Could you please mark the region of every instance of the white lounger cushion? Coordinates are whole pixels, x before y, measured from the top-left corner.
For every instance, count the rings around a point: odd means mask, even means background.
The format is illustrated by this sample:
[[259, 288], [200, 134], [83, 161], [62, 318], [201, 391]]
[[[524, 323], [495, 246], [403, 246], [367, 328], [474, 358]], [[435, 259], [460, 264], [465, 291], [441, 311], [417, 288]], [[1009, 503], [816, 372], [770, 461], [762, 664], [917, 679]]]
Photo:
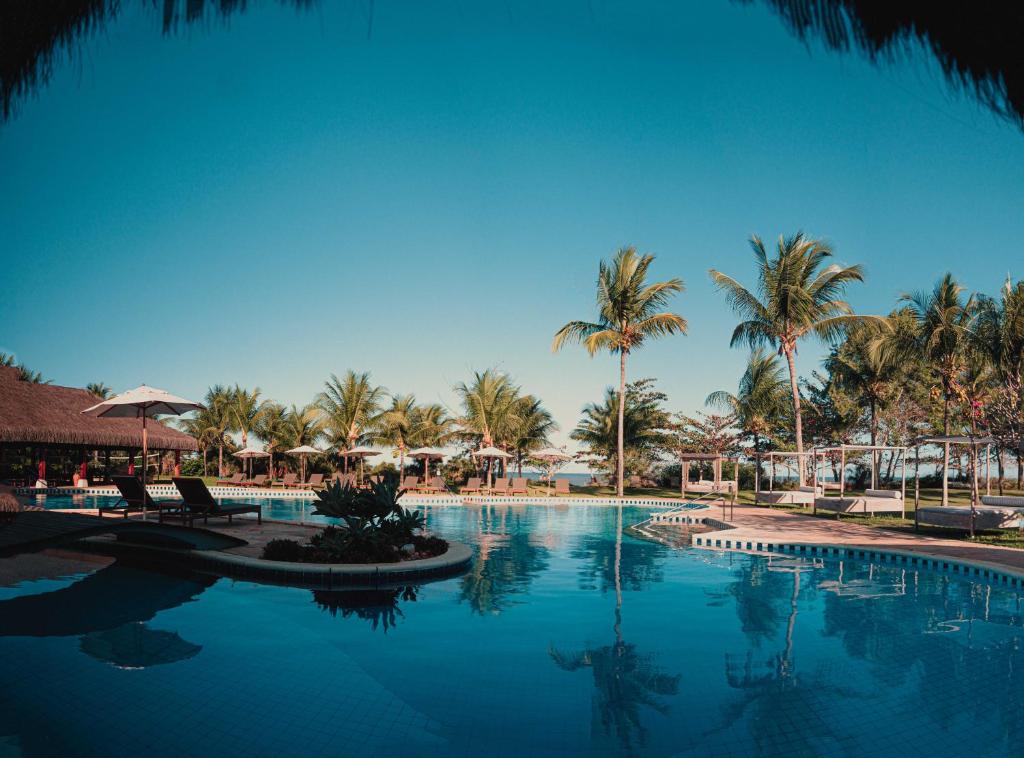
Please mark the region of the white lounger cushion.
[[797, 489], [802, 492], [813, 493], [821, 493], [821, 487], [816, 488], [812, 486], [801, 486]]
[[866, 489], [865, 492], [865, 497], [882, 498], [889, 498], [902, 499], [901, 491], [895, 490], [888, 490]]
[[1018, 496], [981, 496], [981, 503], [987, 506], [996, 506], [1016, 508], [1024, 508], [1024, 497]]

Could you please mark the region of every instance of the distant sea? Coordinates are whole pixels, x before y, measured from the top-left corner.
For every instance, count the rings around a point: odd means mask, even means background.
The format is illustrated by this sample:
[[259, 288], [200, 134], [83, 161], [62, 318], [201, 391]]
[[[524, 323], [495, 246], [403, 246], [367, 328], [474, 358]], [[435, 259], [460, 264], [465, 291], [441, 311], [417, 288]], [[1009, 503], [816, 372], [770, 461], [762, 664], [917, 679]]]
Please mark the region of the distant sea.
[[[592, 474], [586, 473], [562, 473], [560, 472], [555, 474], [555, 480], [559, 479], [568, 480], [571, 484], [579, 486], [585, 486], [590, 482]], [[524, 476], [535, 480], [540, 478], [544, 472], [534, 471], [530, 471], [524, 470]]]

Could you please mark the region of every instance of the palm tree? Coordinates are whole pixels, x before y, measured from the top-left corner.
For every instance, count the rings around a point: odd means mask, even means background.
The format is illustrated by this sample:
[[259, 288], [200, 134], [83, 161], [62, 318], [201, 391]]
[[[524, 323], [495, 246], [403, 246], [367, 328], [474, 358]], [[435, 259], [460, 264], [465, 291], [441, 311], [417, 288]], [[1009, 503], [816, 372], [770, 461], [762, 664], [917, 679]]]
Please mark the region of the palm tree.
[[524, 459], [529, 457], [532, 452], [551, 445], [549, 435], [558, 430], [558, 425], [539, 399], [531, 395], [522, 396], [517, 402], [521, 406], [516, 415], [519, 419], [511, 445], [512, 451], [517, 464], [518, 475], [522, 477], [522, 468]]
[[[964, 289], [948, 271], [936, 284], [931, 292], [906, 293], [901, 296], [916, 324], [915, 344], [921, 356], [938, 373], [943, 397], [943, 435], [950, 436], [950, 405], [959, 387], [957, 379], [966, 367], [969, 352], [974, 343], [973, 328], [978, 309], [974, 297], [963, 298]], [[943, 444], [943, 481], [942, 504], [948, 504], [948, 488], [949, 442]]]
[[963, 298], [964, 288], [947, 272], [936, 284], [931, 292], [904, 293], [899, 300], [907, 303], [909, 311], [916, 322], [916, 344], [921, 354], [932, 366], [939, 375], [943, 397], [943, 435], [950, 435], [950, 405], [956, 391], [958, 375], [964, 370], [969, 351], [973, 344], [973, 326], [978, 313], [977, 303], [974, 297]]
[[[787, 360], [795, 423], [796, 452], [803, 453], [802, 417], [795, 359], [798, 342], [812, 333], [825, 341], [837, 340], [846, 327], [872, 317], [854, 316], [850, 305], [840, 298], [847, 284], [863, 280], [862, 266], [824, 265], [833, 253], [826, 243], [798, 234], [778, 239], [776, 257], [770, 260], [764, 244], [756, 235], [750, 239], [758, 270], [758, 283], [755, 294], [733, 278], [714, 269], [709, 272], [718, 289], [724, 291], [733, 310], [742, 320], [733, 331], [730, 346], [745, 343], [752, 348], [771, 346]], [[804, 483], [804, 468], [799, 466], [799, 484]]]
[[101, 382], [94, 382], [86, 385], [86, 390], [95, 396], [100, 399], [107, 399], [112, 396], [113, 392], [110, 387]]
[[[198, 410], [191, 418], [179, 419], [178, 424], [182, 431], [195, 438], [203, 458], [203, 473], [205, 477], [208, 472], [208, 452], [210, 447], [215, 444], [221, 444], [223, 440], [223, 431], [218, 429], [219, 417], [215, 409], [209, 406]], [[211, 398], [208, 393], [207, 402]]]
[[514, 437], [514, 432], [521, 420], [520, 414], [524, 408], [518, 403], [520, 391], [508, 375], [492, 369], [481, 372], [475, 372], [473, 382], [456, 384], [455, 391], [462, 401], [463, 414], [459, 421], [463, 436], [474, 446], [508, 445]]
[[706, 399], [706, 405], [719, 407], [729, 411], [735, 418], [740, 429], [752, 439], [756, 461], [755, 476], [755, 490], [759, 490], [761, 466], [762, 441], [771, 437], [785, 413], [787, 381], [777, 355], [755, 348], [750, 355], [736, 395], [723, 390], [711, 393]]
[[205, 412], [201, 413], [207, 420], [207, 428], [212, 439], [218, 448], [218, 477], [224, 477], [224, 462], [223, 455], [225, 446], [232, 444], [227, 436], [233, 425], [231, 409], [232, 401], [232, 390], [221, 385], [215, 385], [209, 388], [204, 399]]
[[[340, 451], [349, 449], [372, 434], [380, 420], [381, 408], [386, 392], [385, 388], [372, 385], [370, 372], [359, 373], [349, 370], [341, 380], [333, 373], [318, 398], [318, 403], [325, 415], [325, 429], [334, 447]], [[347, 472], [348, 459], [344, 458], [344, 465]]]
[[[651, 380], [642, 380], [627, 385], [625, 409], [622, 415], [622, 445], [637, 461], [641, 461], [660, 447], [664, 440], [663, 430], [668, 427], [669, 419], [661, 405], [658, 393], [651, 393], [647, 388]], [[616, 466], [619, 446], [618, 426], [619, 418], [619, 393], [613, 388], [607, 388], [602, 402], [589, 404], [584, 407], [581, 419], [570, 435], [571, 439], [580, 442], [588, 453]]]
[[240, 433], [243, 448], [248, 447], [248, 436], [259, 423], [267, 405], [266, 401], [260, 401], [261, 392], [259, 388], [249, 391], [236, 384], [231, 390], [227, 410], [231, 423], [231, 429]]
[[412, 416], [411, 436], [407, 443], [411, 446], [419, 446], [442, 447], [450, 442], [454, 433], [455, 421], [448, 414], [444, 407], [437, 403], [415, 406]]
[[686, 332], [688, 322], [682, 317], [672, 312], [661, 312], [673, 295], [684, 290], [683, 280], [677, 278], [648, 284], [645, 279], [655, 256], [649, 254], [639, 255], [633, 246], [619, 250], [610, 264], [600, 262], [597, 287], [598, 321], [570, 321], [555, 333], [551, 349], [555, 352], [568, 342], [582, 343], [591, 356], [604, 349], [620, 357], [617, 441], [617, 495], [623, 497], [625, 460], [624, 443], [624, 423], [627, 361], [629, 354], [650, 339]]
[[23, 363], [17, 363], [15, 357], [11, 354], [0, 352], [0, 366], [7, 367], [13, 367], [17, 369], [19, 373], [19, 380], [34, 384], [50, 384], [51, 380], [45, 379], [40, 372], [34, 371], [30, 369]]
[[[904, 335], [912, 332], [912, 326], [908, 325], [906, 315], [897, 312], [890, 315], [888, 328], [873, 322], [860, 323], [848, 330], [847, 339], [833, 350], [824, 363], [839, 391], [845, 392], [856, 401], [858, 406], [867, 409], [870, 446], [878, 445], [879, 414], [898, 393], [898, 387], [906, 381], [909, 356]], [[879, 451], [871, 452], [873, 461], [872, 476], [879, 470]], [[872, 480], [871, 487], [877, 486], [877, 482]]]
[[404, 463], [407, 450], [411, 447], [410, 439], [413, 435], [413, 428], [417, 408], [414, 394], [392, 396], [390, 405], [380, 415], [379, 423], [372, 438], [372, 443], [390, 446], [398, 450], [400, 463], [399, 468], [400, 475], [404, 473]]
[[289, 436], [288, 419], [288, 412], [284, 405], [267, 401], [263, 406], [262, 410], [253, 427], [253, 434], [265, 442], [265, 450], [269, 453], [268, 466], [268, 472], [271, 477], [275, 476], [274, 453], [284, 449]]
[[293, 404], [288, 410], [285, 417], [285, 423], [284, 444], [291, 448], [306, 446], [313, 446], [323, 433], [323, 418], [319, 407], [314, 404], [309, 404], [299, 408]]

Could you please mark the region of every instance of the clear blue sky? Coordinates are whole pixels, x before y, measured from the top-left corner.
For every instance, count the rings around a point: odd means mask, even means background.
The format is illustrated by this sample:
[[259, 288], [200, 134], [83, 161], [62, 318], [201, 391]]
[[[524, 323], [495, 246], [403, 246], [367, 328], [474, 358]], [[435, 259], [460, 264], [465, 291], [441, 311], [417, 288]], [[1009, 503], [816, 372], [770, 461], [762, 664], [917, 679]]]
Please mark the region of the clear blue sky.
[[[366, 370], [389, 389], [452, 405], [452, 384], [489, 365], [504, 369], [548, 404], [567, 435], [582, 408], [617, 377], [613, 357], [588, 358], [579, 348], [551, 355], [550, 336], [567, 319], [591, 317], [597, 261], [629, 242], [657, 255], [656, 276], [681, 276], [688, 285], [675, 308], [690, 320], [690, 336], [653, 343], [632, 359], [631, 377], [657, 376], [676, 410], [699, 410], [708, 391], [735, 386], [746, 352], [727, 347], [734, 319], [707, 279], [709, 265], [751, 280], [747, 236], [806, 231], [832, 240], [841, 261], [864, 263], [869, 281], [848, 294], [859, 311], [888, 312], [900, 291], [926, 287], [949, 268], [970, 287], [994, 292], [1007, 272], [1020, 278], [1024, 226], [1024, 135], [950, 89], [926, 59], [882, 68], [800, 44], [763, 7], [720, 2], [449, 3], [443, 11], [413, 2], [378, 2], [370, 40], [362, 3], [325, 3], [306, 13], [265, 3], [224, 23], [212, 20], [163, 38], [158, 13], [129, 4], [119, 21], [94, 38], [0, 129], [0, 254], [3, 258], [0, 346], [62, 385], [104, 381], [119, 391], [145, 382], [198, 398], [210, 384], [240, 382], [285, 403], [310, 401], [331, 372]], [[822, 350], [808, 345], [798, 360], [805, 375], [818, 366]]]

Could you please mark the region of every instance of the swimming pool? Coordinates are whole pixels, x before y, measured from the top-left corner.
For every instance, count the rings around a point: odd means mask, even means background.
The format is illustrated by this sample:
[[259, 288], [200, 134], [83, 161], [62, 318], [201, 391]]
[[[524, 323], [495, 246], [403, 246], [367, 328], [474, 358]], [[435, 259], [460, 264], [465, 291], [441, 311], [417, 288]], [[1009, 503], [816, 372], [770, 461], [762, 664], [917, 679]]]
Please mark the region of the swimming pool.
[[[3, 683], [0, 741], [33, 756], [57, 753], [443, 755], [684, 754], [746, 755], [879, 754], [984, 755], [1020, 754], [1024, 746], [1024, 616], [1018, 593], [948, 575], [848, 561], [827, 562], [674, 548], [618, 534], [618, 508], [546, 505], [427, 509], [431, 529], [475, 546], [478, 558], [469, 574], [435, 583], [383, 591], [315, 592], [197, 576], [170, 576], [118, 563], [94, 573], [0, 587], [0, 673]], [[625, 525], [645, 519], [650, 509], [625, 508], [621, 519]]]

